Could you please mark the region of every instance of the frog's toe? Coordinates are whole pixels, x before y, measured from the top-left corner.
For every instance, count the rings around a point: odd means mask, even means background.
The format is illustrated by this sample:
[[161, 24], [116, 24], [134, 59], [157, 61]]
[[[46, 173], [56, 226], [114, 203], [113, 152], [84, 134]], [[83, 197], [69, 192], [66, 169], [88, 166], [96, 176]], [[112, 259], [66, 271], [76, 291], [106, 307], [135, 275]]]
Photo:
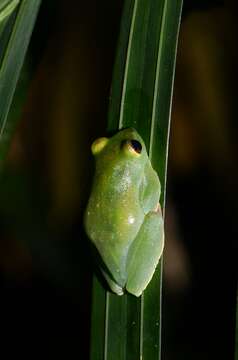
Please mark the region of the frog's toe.
[[120, 296], [122, 296], [124, 294], [124, 290], [119, 286], [117, 285], [113, 288], [113, 292]]
[[154, 212], [156, 212], [160, 214], [162, 214], [161, 206], [159, 202], [158, 202], [154, 210]]
[[120, 296], [124, 294], [124, 292], [123, 288], [116, 284], [115, 282], [111, 281], [110, 282], [108, 281], [110, 288], [112, 291], [114, 293]]
[[118, 285], [102, 268], [101, 270], [102, 272], [111, 290], [111, 291], [120, 296], [124, 294], [124, 290], [122, 286]]

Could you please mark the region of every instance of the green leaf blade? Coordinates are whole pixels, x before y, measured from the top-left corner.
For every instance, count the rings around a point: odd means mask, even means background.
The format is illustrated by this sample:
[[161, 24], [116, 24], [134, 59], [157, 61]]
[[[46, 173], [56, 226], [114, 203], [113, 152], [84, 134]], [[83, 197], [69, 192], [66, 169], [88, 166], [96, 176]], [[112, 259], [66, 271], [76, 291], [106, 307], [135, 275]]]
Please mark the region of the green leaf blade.
[[[11, 2], [11, 4], [7, 5], [5, 0], [5, 6], [12, 6], [12, 12], [8, 15], [13, 14], [13, 10], [18, 11], [10, 23], [9, 36], [7, 43], [4, 39], [5, 47], [0, 39], [1, 53], [0, 82], [0, 165], [4, 160], [14, 128], [11, 124], [7, 124], [7, 118], [20, 73], [23, 63], [34, 25], [41, 1], [39, 0], [22, 0], [18, 6], [18, 1]], [[2, 10], [5, 11], [6, 7]], [[4, 25], [8, 26], [8, 23]]]
[[[134, 127], [140, 134], [145, 142], [153, 166], [160, 176], [162, 188], [162, 197], [163, 211], [165, 204], [165, 191], [170, 115], [176, 51], [182, 4], [182, 0], [127, 0], [125, 6], [122, 21], [118, 52], [114, 72], [109, 110], [108, 125], [108, 130], [113, 131], [127, 127]], [[113, 359], [124, 360], [142, 359], [147, 360], [160, 359], [161, 345], [161, 313], [162, 261], [160, 261], [152, 280], [140, 298], [136, 298], [128, 294], [121, 297], [107, 293], [105, 306], [107, 310], [104, 327], [105, 332], [96, 338], [92, 336], [92, 349], [96, 348], [100, 342], [104, 343], [104, 360], [109, 360]], [[92, 327], [97, 326], [92, 317]], [[94, 296], [97, 297], [97, 292], [94, 288]], [[91, 356], [92, 360], [99, 358]], [[95, 304], [100, 312], [99, 305]]]
[[15, 9], [17, 5], [18, 5], [20, 0], [2, 0], [0, 3], [0, 26], [9, 16]]

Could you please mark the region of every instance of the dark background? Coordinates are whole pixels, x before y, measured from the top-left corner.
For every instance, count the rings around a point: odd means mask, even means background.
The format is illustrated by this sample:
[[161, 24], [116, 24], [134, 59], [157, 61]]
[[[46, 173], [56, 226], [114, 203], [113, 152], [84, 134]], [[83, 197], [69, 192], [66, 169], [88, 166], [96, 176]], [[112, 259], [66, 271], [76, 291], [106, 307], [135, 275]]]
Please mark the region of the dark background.
[[[90, 145], [96, 136], [105, 136], [107, 106], [123, 1], [92, 1], [87, 4], [81, 1], [58, 1], [43, 1], [10, 115], [17, 120], [17, 126], [5, 167], [0, 179], [0, 288], [1, 344], [6, 346], [9, 356], [12, 350], [34, 357], [45, 356], [88, 359], [91, 294], [91, 260], [87, 244], [83, 239], [81, 227], [82, 213], [87, 198], [92, 166], [89, 154]], [[234, 359], [235, 301], [236, 297], [237, 259], [238, 172], [237, 111], [237, 10], [235, 1], [205, 1], [185, 1], [179, 42], [173, 106], [167, 190], [166, 225], [166, 246], [164, 258], [162, 360], [227, 359]]]

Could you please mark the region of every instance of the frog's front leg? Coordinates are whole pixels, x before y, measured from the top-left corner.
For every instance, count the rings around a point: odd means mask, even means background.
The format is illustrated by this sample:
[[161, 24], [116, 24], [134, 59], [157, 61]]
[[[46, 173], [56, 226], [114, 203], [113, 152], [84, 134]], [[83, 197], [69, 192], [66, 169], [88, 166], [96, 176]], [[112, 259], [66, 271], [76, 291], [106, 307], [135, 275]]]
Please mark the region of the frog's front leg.
[[128, 277], [126, 287], [127, 291], [139, 297], [150, 281], [153, 275], [162, 253], [164, 245], [164, 231], [163, 220], [160, 209], [157, 211], [152, 211], [147, 214], [143, 223], [129, 251], [127, 262], [127, 271]]

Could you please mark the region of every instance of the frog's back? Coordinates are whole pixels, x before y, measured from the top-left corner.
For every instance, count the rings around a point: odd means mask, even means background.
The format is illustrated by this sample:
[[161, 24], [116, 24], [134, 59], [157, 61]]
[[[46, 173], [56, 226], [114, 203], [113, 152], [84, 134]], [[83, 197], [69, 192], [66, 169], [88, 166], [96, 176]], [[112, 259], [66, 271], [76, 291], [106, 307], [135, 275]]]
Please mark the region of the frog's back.
[[[92, 240], [98, 241], [117, 242], [123, 246], [130, 242], [131, 235], [136, 233], [142, 221], [143, 213], [141, 209], [139, 195], [139, 187], [140, 179], [132, 179], [129, 169], [125, 166], [123, 168], [114, 166], [109, 173], [96, 172], [94, 184], [86, 212], [86, 227]], [[133, 180], [136, 182], [132, 185]]]

